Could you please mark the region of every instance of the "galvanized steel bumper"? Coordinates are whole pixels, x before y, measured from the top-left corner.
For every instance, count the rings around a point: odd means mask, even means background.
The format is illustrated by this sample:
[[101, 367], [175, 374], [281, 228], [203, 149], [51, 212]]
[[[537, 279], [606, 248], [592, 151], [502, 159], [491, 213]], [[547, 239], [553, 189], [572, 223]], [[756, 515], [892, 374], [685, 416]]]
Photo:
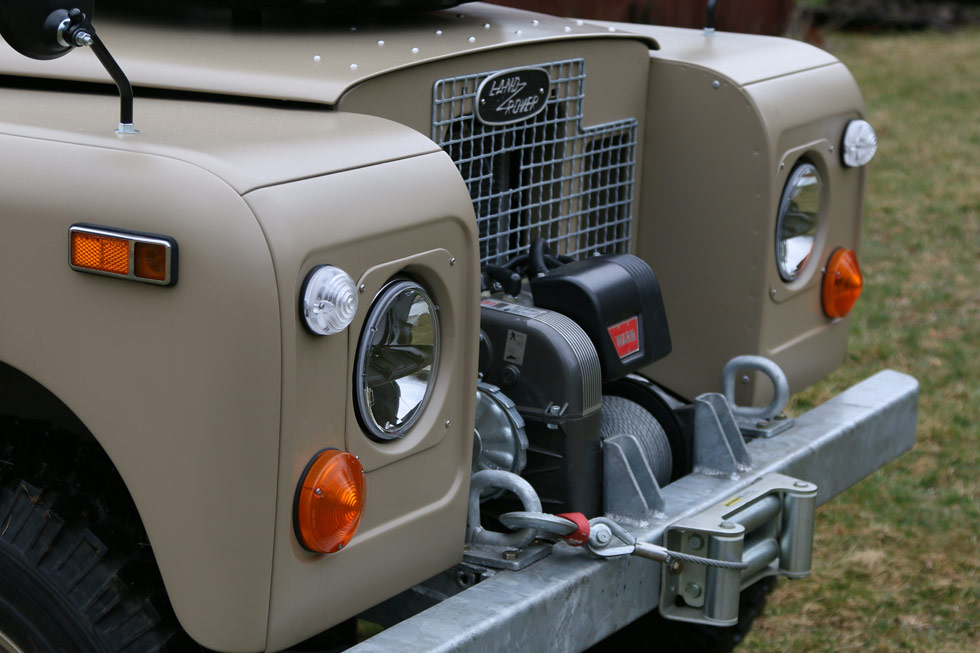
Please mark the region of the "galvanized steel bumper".
[[[351, 650], [360, 653], [379, 651], [458, 651], [494, 653], [498, 651], [574, 651], [584, 649], [658, 606], [661, 564], [630, 557], [597, 561], [581, 550], [559, 543], [551, 556], [519, 572], [504, 571], [379, 634]], [[666, 515], [629, 530], [642, 541], [660, 543], [667, 525], [703, 512], [771, 472], [778, 472], [817, 484], [819, 504], [824, 503], [913, 446], [917, 418], [918, 382], [908, 375], [886, 369], [799, 417], [791, 430], [770, 439], [756, 439], [747, 443], [754, 467], [736, 478], [690, 474], [663, 489]]]

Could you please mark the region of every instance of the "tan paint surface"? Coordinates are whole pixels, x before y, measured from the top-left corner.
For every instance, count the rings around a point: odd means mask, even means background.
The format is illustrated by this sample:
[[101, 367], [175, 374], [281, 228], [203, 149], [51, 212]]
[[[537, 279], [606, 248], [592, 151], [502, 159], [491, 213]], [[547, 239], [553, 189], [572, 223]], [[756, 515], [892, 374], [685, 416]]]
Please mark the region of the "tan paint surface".
[[[470, 3], [465, 6], [428, 15], [426, 19], [378, 25], [305, 20], [283, 24], [272, 22], [257, 29], [231, 29], [226, 14], [211, 22], [198, 16], [195, 23], [169, 22], [162, 16], [148, 16], [141, 25], [130, 19], [124, 22], [101, 12], [94, 21], [99, 34], [135, 86], [334, 104], [347, 89], [375, 76], [424, 63], [466, 54], [548, 41], [603, 37], [639, 38], [592, 24], [479, 3]], [[92, 53], [81, 49], [54, 61], [34, 61], [24, 58], [0, 40], [0, 73], [110, 83], [104, 70]]]
[[[283, 413], [278, 508], [269, 647], [275, 649], [305, 638], [451, 566], [461, 558], [473, 440], [478, 324], [478, 262], [471, 202], [450, 159], [440, 153], [260, 190], [247, 195], [271, 242], [278, 270], [283, 319]], [[434, 390], [428, 409], [402, 440], [374, 444], [360, 430], [352, 405], [352, 380], [358, 336], [374, 296], [394, 274], [408, 275], [427, 286], [438, 306], [443, 348]], [[346, 449], [359, 456], [367, 472], [367, 507], [360, 529], [349, 545], [335, 555], [316, 555], [303, 551], [293, 535], [290, 520], [295, 487], [306, 462], [324, 446]], [[308, 269], [324, 263], [340, 267], [365, 286], [354, 322], [344, 335], [313, 337], [299, 324], [296, 297]]]
[[646, 98], [645, 78], [648, 67], [649, 49], [644, 43], [628, 40], [582, 40], [573, 42], [562, 41], [488, 53], [478, 53], [398, 71], [366, 82], [352, 89], [342, 97], [338, 106], [340, 110], [376, 115], [408, 125], [427, 135], [431, 135], [433, 84], [440, 79], [552, 62], [581, 57], [586, 61], [584, 124], [590, 126], [632, 117], [642, 121]]
[[[170, 597], [183, 626], [201, 643], [220, 650], [262, 651], [269, 636], [284, 644], [301, 639], [298, 628], [268, 632], [274, 537], [281, 536], [283, 555], [292, 556], [292, 491], [312, 447], [344, 446], [349, 376], [332, 364], [297, 367], [297, 337], [313, 358], [336, 355], [340, 369], [349, 365], [348, 337], [317, 339], [298, 328], [297, 296], [305, 272], [329, 246], [343, 250], [344, 264], [353, 271], [442, 246], [467, 262], [446, 271], [445, 294], [474, 296], [475, 258], [469, 256], [471, 208], [454, 168], [440, 152], [432, 165], [407, 165], [410, 172], [377, 173], [370, 186], [316, 186], [317, 176], [434, 149], [430, 141], [403, 126], [367, 116], [156, 100], [144, 101], [140, 136], [119, 138], [107, 124], [114, 102], [109, 98], [5, 89], [0, 108], [2, 223], [15, 247], [0, 261], [2, 305], [18, 308], [0, 313], [0, 359], [32, 376], [63, 400], [98, 438], [124, 478], [143, 519]], [[475, 378], [475, 350], [462, 343], [476, 338], [477, 306], [446, 300], [452, 351], [445, 358], [441, 413], [458, 425], [431, 447], [442, 472], [408, 504], [390, 504], [402, 515], [414, 512], [431, 515], [405, 527], [452, 531], [400, 575], [373, 587], [373, 603], [402, 588], [452, 564], [460, 556], [466, 486], [472, 434], [473, 388], [452, 379]], [[70, 271], [67, 264], [67, 227], [77, 220], [175, 237], [180, 247], [178, 285], [163, 288]], [[296, 178], [286, 194], [303, 204], [304, 224], [273, 201], [258, 220], [240, 192], [259, 187], [256, 197]], [[432, 200], [404, 211], [405, 184], [413, 190], [428, 188]], [[372, 228], [362, 212], [372, 194], [387, 202]], [[328, 625], [322, 612], [303, 625], [304, 636]], [[302, 438], [290, 440], [295, 419], [303, 423]], [[300, 248], [301, 262], [289, 258], [288, 241]], [[358, 245], [373, 234], [388, 245]], [[291, 242], [302, 223], [310, 232]], [[369, 537], [375, 503], [364, 524]], [[274, 256], [270, 255], [269, 239], [278, 239]], [[322, 439], [323, 432], [339, 434], [339, 440]], [[340, 417], [332, 431], [330, 415]]]
[[[798, 391], [839, 367], [846, 347], [848, 320], [832, 322], [821, 313], [819, 288], [821, 267], [835, 246], [857, 248], [863, 188], [863, 171], [843, 168], [837, 152], [846, 122], [863, 114], [861, 95], [846, 68], [809, 46], [767, 37], [721, 34], [706, 38], [700, 31], [647, 28], [664, 46], [652, 55], [638, 251], [651, 265], [661, 281], [674, 348], [672, 355], [645, 370], [649, 375], [685, 397], [720, 389], [720, 370], [735, 355], [757, 354], [773, 358], [787, 373], [792, 391]], [[775, 263], [775, 226], [779, 199], [790, 170], [802, 154], [816, 162], [827, 183], [826, 203], [813, 257], [800, 280], [788, 284], [780, 280]], [[753, 381], [737, 390], [740, 403], [769, 401], [769, 385]], [[749, 54], [753, 42], [761, 45], [754, 57]], [[794, 65], [806, 68], [791, 75]]]
[[[240, 196], [214, 175], [184, 162], [160, 156], [0, 135], [0, 189], [5, 246], [0, 263], [0, 306], [0, 358], [41, 382], [67, 404], [97, 437], [118, 468], [139, 509], [176, 612], [186, 629], [207, 646], [232, 650], [259, 650], [265, 643], [275, 507], [280, 371], [278, 298], [270, 256], [261, 230]], [[180, 247], [180, 282], [172, 289], [72, 272], [68, 267], [67, 231], [75, 220], [160, 233], [176, 238]]]

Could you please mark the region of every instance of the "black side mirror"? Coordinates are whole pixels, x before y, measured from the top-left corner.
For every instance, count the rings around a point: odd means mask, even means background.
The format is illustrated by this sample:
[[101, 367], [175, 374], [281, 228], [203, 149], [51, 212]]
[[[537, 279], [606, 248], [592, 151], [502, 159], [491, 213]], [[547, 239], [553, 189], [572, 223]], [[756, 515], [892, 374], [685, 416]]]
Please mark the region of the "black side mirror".
[[33, 59], [48, 60], [63, 56], [76, 47], [90, 47], [118, 87], [121, 99], [120, 122], [116, 132], [120, 134], [134, 134], [139, 132], [133, 127], [133, 91], [130, 82], [96, 33], [91, 21], [94, 10], [94, 0], [0, 0], [0, 35], [18, 52]]
[[90, 21], [94, 11], [94, 0], [3, 0], [0, 4], [0, 34], [14, 50], [30, 58], [42, 60], [51, 60], [67, 54], [74, 46], [63, 38], [69, 11], [78, 8]]

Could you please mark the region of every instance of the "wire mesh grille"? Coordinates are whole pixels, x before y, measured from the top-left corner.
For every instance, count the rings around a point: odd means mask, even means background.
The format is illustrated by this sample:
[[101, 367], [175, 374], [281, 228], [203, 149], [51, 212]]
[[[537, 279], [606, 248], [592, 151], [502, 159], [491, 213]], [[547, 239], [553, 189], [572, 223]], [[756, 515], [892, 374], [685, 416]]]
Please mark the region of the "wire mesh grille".
[[455, 160], [473, 200], [478, 223], [481, 265], [499, 265], [528, 250], [530, 243], [539, 236], [550, 241], [552, 252], [585, 257], [597, 253], [628, 252], [630, 247], [637, 133], [637, 119], [628, 119], [591, 127], [582, 126], [586, 73], [583, 58], [536, 65], [548, 71], [552, 87], [544, 110], [532, 118], [506, 126], [486, 126], [475, 117], [474, 103], [480, 83], [496, 71], [439, 80], [434, 85], [432, 138]]

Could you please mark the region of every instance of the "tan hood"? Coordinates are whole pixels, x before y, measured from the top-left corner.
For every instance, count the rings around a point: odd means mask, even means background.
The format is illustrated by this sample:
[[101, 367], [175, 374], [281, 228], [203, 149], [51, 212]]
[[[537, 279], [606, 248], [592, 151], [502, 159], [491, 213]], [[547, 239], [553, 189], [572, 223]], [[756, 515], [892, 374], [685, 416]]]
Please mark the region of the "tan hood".
[[[158, 16], [122, 20], [107, 13], [97, 15], [93, 22], [101, 37], [135, 86], [330, 104], [335, 104], [345, 91], [363, 81], [388, 72], [459, 55], [519, 45], [559, 40], [604, 37], [624, 37], [644, 40], [653, 50], [659, 47], [652, 37], [625, 33], [621, 28], [543, 15], [481, 3], [476, 3], [388, 24], [268, 24], [255, 28], [232, 29], [226, 17], [222, 22], [161, 23]], [[110, 83], [107, 74], [90, 51], [80, 50], [54, 61], [33, 61], [22, 56], [0, 41], [0, 74]]]

